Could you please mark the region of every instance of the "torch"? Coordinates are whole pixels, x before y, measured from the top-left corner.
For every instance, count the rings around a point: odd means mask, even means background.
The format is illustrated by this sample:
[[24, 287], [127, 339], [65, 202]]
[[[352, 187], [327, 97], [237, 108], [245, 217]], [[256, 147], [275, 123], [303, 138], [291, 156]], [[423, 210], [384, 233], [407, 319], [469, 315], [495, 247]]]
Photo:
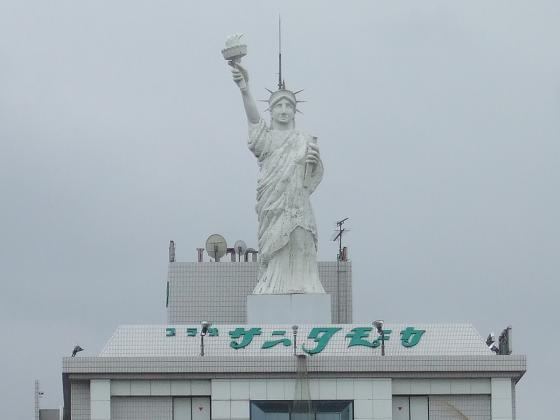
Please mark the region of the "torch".
[[[235, 67], [235, 64], [241, 63], [241, 59], [247, 54], [247, 44], [242, 43], [241, 39], [243, 36], [243, 34], [236, 34], [229, 36], [226, 40], [224, 49], [221, 51], [224, 58], [230, 66]], [[245, 89], [247, 87], [246, 83], [248, 78], [247, 72], [242, 71], [244, 79], [239, 86], [241, 89]]]

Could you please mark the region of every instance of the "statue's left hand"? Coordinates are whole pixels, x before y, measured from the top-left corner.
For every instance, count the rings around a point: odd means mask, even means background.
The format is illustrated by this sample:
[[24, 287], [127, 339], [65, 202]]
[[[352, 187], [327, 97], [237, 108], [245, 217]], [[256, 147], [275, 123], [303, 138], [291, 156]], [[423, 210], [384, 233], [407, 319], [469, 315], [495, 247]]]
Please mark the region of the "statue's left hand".
[[309, 143], [308, 146], [306, 156], [306, 163], [315, 165], [319, 164], [320, 158], [319, 148], [317, 144], [313, 143]]

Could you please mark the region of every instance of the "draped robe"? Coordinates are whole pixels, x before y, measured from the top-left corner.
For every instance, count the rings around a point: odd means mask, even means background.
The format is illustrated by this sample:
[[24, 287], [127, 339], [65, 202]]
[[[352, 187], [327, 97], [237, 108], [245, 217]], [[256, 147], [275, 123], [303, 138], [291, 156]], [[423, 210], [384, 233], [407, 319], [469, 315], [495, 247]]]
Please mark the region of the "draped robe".
[[317, 165], [309, 164], [305, 173], [305, 162], [308, 144], [312, 141], [312, 136], [296, 130], [270, 130], [262, 119], [257, 124], [249, 124], [248, 147], [258, 160], [259, 172], [257, 187], [257, 201], [256, 208], [259, 224], [258, 236], [259, 250], [259, 281], [252, 294], [259, 294], [325, 293], [319, 279], [317, 263], [317, 230], [309, 196], [322, 180], [323, 166], [321, 160]]

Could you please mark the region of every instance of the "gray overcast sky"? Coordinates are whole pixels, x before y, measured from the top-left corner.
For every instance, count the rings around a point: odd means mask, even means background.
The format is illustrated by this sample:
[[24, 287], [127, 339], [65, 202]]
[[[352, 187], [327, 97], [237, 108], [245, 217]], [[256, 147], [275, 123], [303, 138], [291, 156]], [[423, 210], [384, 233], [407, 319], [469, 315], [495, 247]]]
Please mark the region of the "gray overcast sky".
[[292, 1], [277, 2], [101, 1], [42, 1], [0, 0], [0, 334], [0, 419], [28, 419], [32, 415], [33, 379], [41, 379], [45, 393], [43, 407], [61, 405], [61, 360], [78, 341], [86, 350], [83, 355], [95, 355], [119, 323], [165, 323], [164, 299], [168, 240], [176, 240], [178, 260], [191, 261], [209, 233], [221, 233], [231, 242], [241, 238], [256, 246], [256, 217], [254, 210], [256, 163], [245, 145], [246, 125], [241, 100], [220, 52], [227, 34], [245, 32], [250, 50], [246, 61], [255, 95], [264, 98], [275, 83], [277, 14], [283, 14], [285, 76], [289, 88], [306, 90], [298, 126], [317, 135], [327, 173], [313, 200], [319, 228], [321, 259], [334, 259], [337, 247], [328, 240], [336, 218], [350, 217], [352, 231], [347, 240], [354, 266], [355, 320], [471, 321], [483, 335], [513, 324], [515, 352], [528, 354], [529, 371], [518, 386], [519, 419], [548, 419], [560, 392], [558, 362], [554, 354], [560, 345], [557, 313], [560, 236], [560, 53], [559, 1], [362, 2]]

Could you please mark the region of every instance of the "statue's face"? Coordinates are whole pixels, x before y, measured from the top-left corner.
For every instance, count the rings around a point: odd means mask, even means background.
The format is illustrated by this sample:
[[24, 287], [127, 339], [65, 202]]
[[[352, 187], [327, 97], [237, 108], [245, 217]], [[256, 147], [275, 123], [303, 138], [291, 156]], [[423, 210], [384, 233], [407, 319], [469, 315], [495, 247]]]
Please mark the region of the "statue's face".
[[295, 108], [291, 102], [287, 99], [280, 99], [270, 110], [272, 118], [274, 121], [283, 125], [291, 123], [293, 121], [295, 113]]

